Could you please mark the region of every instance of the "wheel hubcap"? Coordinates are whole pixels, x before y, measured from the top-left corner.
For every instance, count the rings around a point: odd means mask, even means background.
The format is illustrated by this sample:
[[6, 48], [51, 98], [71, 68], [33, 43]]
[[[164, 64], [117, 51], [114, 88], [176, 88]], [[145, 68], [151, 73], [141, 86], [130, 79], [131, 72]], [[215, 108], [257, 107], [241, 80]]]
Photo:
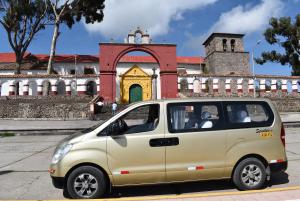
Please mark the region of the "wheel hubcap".
[[89, 198], [95, 194], [98, 188], [98, 184], [96, 178], [92, 175], [88, 173], [83, 173], [76, 177], [74, 181], [74, 185], [73, 186], [76, 193], [78, 195], [81, 197]]
[[242, 171], [241, 177], [242, 181], [246, 186], [250, 186], [251, 187], [255, 186], [259, 184], [262, 178], [262, 172], [260, 168], [256, 165], [252, 164], [245, 166], [244, 169]]

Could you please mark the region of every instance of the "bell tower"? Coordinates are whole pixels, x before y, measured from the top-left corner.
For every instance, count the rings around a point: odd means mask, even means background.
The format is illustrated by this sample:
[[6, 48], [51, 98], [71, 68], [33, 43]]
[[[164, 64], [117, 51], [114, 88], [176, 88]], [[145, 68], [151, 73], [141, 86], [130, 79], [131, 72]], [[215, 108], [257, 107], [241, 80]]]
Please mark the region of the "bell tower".
[[206, 58], [206, 65], [210, 73], [215, 74], [222, 74], [226, 75], [233, 74], [250, 74], [249, 52], [244, 52], [243, 34], [219, 33], [212, 33], [206, 40], [203, 44], [205, 46]]

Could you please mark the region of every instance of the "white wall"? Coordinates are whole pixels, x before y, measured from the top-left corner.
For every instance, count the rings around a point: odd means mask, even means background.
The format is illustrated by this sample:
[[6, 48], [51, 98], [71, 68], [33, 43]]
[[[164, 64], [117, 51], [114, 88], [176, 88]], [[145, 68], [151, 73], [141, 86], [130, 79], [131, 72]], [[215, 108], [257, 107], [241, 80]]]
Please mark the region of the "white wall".
[[[69, 75], [71, 71], [71, 70], [75, 70], [75, 63], [55, 63], [53, 68], [54, 68], [55, 71], [62, 75]], [[99, 74], [99, 63], [77, 63], [76, 66], [76, 73], [78, 74], [82, 74], [84, 73], [84, 69], [85, 67], [89, 67], [93, 68], [95, 73], [98, 74]]]

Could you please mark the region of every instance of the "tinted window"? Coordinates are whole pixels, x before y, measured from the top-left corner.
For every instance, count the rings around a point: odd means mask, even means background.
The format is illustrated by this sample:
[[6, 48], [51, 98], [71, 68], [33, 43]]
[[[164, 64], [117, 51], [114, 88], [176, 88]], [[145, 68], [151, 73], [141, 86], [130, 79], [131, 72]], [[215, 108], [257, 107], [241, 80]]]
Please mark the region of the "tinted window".
[[228, 120], [229, 125], [228, 123], [229, 128], [242, 128], [255, 127], [270, 126], [274, 120], [274, 116], [272, 111], [269, 106], [266, 102], [227, 102], [225, 103], [224, 103], [226, 114], [227, 115], [225, 115]]
[[217, 130], [222, 128], [222, 114], [220, 109], [221, 107], [220, 103], [202, 103], [204, 102], [198, 103], [193, 102], [191, 103], [171, 103], [167, 105], [168, 119], [168, 128], [169, 132], [173, 133], [182, 132], [189, 132], [207, 130]]

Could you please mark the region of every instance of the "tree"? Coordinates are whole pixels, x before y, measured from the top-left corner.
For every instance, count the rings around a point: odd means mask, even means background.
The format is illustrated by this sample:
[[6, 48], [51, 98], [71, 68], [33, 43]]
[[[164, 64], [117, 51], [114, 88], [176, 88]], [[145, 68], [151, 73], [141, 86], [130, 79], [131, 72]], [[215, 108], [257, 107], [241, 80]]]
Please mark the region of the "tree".
[[292, 75], [300, 75], [300, 14], [296, 16], [294, 23], [290, 17], [282, 17], [278, 19], [276, 18], [271, 18], [269, 23], [271, 27], [267, 28], [264, 34], [266, 40], [269, 44], [273, 45], [277, 44], [285, 49], [282, 54], [274, 50], [267, 52], [263, 52], [260, 58], [255, 59], [256, 63], [263, 64], [268, 61], [280, 63], [282, 65], [289, 64], [292, 68]]
[[57, 39], [58, 39], [59, 35], [60, 24], [64, 23], [71, 29], [75, 22], [79, 22], [84, 16], [85, 20], [85, 24], [86, 23], [102, 22], [104, 16], [103, 12], [104, 6], [104, 0], [47, 0], [52, 10], [53, 19], [54, 23], [54, 29], [51, 46], [49, 62], [48, 61], [47, 73], [49, 74], [53, 72], [53, 63], [55, 55]]
[[21, 65], [23, 61], [26, 52], [31, 42], [36, 35], [39, 31], [44, 29], [47, 22], [48, 22], [47, 16], [47, 5], [45, 1], [41, 0], [0, 0], [0, 23], [4, 28], [7, 34], [8, 39], [9, 43], [15, 54], [16, 58], [16, 74], [21, 74]]

